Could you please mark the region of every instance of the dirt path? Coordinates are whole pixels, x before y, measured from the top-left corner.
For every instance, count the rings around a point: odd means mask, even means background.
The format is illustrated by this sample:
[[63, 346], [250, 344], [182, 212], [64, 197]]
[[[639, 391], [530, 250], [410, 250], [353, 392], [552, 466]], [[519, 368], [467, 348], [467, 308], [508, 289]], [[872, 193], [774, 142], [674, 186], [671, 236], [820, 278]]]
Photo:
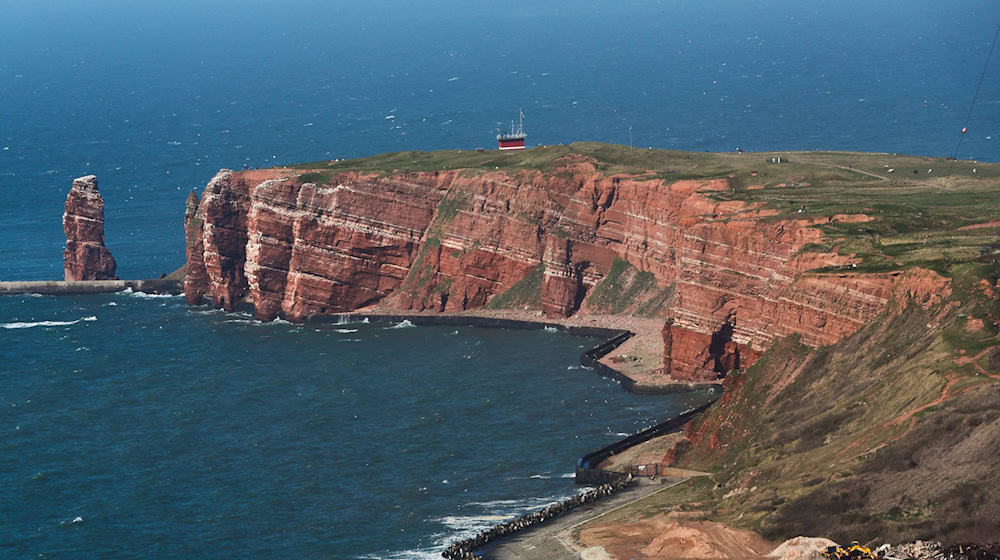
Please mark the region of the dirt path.
[[995, 380], [1000, 380], [1000, 374], [992, 374], [988, 372], [978, 363], [980, 359], [988, 353], [994, 350], [994, 347], [988, 347], [977, 354], [973, 356], [964, 356], [956, 358], [953, 360], [956, 365], [966, 365], [971, 364], [976, 369], [979, 374], [986, 376]]
[[882, 175], [849, 166], [829, 163], [806, 159], [799, 162], [834, 168], [875, 178], [885, 181], [891, 181], [927, 187], [940, 188], [948, 190], [955, 190], [952, 187], [920, 181], [914, 181], [905, 177], [904, 175], [894, 176]]
[[[907, 423], [903, 431], [878, 445], [874, 448], [851, 456], [851, 458], [876, 450], [897, 441], [913, 430], [917, 423], [917, 415], [921, 412], [940, 405], [957, 396], [976, 388], [980, 384], [972, 384], [953, 391], [955, 385], [967, 376], [952, 375], [947, 377], [946, 383], [938, 397], [927, 403], [906, 411], [884, 423], [874, 430], [870, 430], [869, 433], [851, 442], [838, 454], [838, 458], [843, 458], [856, 448], [872, 438], [872, 432], [880, 432], [884, 429]], [[963, 356], [954, 358], [953, 362], [957, 365], [972, 365], [978, 373], [991, 379], [1000, 381], [1000, 375], [988, 373], [978, 362], [985, 354], [993, 350], [992, 346], [973, 356]]]

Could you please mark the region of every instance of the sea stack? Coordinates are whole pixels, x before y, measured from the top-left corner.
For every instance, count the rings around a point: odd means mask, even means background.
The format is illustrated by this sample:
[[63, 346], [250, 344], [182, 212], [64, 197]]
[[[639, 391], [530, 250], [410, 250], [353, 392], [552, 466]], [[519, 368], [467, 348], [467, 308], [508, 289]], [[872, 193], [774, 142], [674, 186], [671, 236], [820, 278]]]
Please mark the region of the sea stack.
[[104, 243], [104, 202], [98, 190], [97, 176], [89, 175], [75, 179], [66, 200], [63, 218], [63, 225], [67, 240], [64, 255], [65, 281], [98, 280], [115, 280], [116, 262]]

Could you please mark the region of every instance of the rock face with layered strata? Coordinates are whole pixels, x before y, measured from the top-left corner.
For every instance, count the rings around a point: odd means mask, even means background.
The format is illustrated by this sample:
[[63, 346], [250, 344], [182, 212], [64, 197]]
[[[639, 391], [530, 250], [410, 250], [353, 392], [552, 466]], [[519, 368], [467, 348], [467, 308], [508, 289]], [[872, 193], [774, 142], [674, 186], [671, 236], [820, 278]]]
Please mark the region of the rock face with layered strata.
[[[230, 309], [242, 299], [252, 304], [261, 320], [282, 316], [294, 321], [378, 304], [388, 309], [451, 312], [481, 307], [506, 291], [531, 290], [535, 307], [551, 317], [588, 312], [587, 298], [598, 285], [607, 281], [617, 258], [654, 277], [656, 288], [668, 295], [652, 311], [665, 320], [663, 380], [706, 381], [751, 364], [775, 338], [797, 333], [807, 345], [829, 344], [855, 331], [884, 309], [895, 290], [912, 279], [894, 274], [817, 274], [812, 269], [850, 265], [851, 257], [801, 249], [820, 240], [819, 224], [868, 219], [863, 216], [831, 216], [823, 220], [776, 219], [773, 211], [750, 203], [717, 200], [711, 195], [731, 189], [726, 179], [666, 182], [641, 176], [605, 175], [583, 156], [567, 156], [553, 170], [416, 172], [374, 176], [353, 171], [313, 173], [323, 183], [303, 182], [301, 170], [224, 171], [212, 179], [199, 203], [188, 201], [188, 299]], [[542, 267], [540, 285], [521, 282]], [[927, 298], [940, 283], [925, 291], [914, 286], [915, 296]]]
[[66, 237], [66, 244], [64, 252], [64, 277], [66, 281], [97, 280], [115, 280], [116, 263], [110, 251], [105, 247], [104, 226], [104, 202], [99, 192], [97, 177], [93, 175], [75, 178], [66, 200], [63, 218], [63, 226]]

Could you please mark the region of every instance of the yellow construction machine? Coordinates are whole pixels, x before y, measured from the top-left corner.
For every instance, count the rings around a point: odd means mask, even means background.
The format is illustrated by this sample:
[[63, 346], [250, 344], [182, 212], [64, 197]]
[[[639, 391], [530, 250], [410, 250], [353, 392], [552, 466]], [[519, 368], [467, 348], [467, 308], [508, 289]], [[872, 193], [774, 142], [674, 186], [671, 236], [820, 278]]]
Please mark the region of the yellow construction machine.
[[828, 546], [823, 553], [824, 558], [828, 560], [879, 560], [880, 556], [873, 553], [870, 548], [862, 545], [857, 541], [852, 541], [850, 545], [845, 547], [841, 546]]

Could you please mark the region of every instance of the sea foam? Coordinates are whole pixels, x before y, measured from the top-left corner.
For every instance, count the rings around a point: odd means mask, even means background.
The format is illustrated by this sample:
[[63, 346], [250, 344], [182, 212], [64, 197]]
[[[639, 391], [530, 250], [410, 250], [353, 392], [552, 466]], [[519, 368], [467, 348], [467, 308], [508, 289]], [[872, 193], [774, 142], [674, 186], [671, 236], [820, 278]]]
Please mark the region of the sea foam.
[[119, 294], [144, 299], [171, 298], [180, 298], [184, 296], [178, 294], [155, 294], [138, 291], [134, 291], [131, 287], [127, 287], [126, 289], [116, 293]]
[[72, 321], [48, 321], [26, 322], [13, 322], [0, 324], [0, 327], [7, 329], [18, 329], [38, 327], [49, 327], [68, 326], [83, 322], [97, 321], [97, 316], [88, 316]]

